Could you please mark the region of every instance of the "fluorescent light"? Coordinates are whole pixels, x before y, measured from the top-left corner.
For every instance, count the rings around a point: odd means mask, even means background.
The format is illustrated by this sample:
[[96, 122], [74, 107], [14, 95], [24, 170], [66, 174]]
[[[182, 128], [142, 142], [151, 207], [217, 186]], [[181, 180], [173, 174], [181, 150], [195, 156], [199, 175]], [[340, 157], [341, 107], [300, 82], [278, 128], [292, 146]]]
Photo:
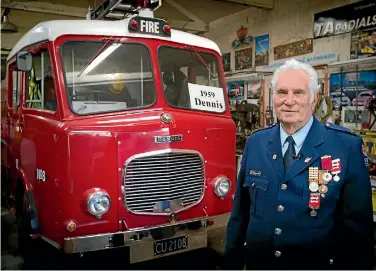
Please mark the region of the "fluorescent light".
[[106, 58], [118, 48], [121, 44], [119, 43], [117, 44], [113, 44], [104, 50], [100, 55], [95, 58], [93, 62], [89, 65], [83, 73], [83, 75], [85, 75], [92, 71], [95, 67], [96, 67]]

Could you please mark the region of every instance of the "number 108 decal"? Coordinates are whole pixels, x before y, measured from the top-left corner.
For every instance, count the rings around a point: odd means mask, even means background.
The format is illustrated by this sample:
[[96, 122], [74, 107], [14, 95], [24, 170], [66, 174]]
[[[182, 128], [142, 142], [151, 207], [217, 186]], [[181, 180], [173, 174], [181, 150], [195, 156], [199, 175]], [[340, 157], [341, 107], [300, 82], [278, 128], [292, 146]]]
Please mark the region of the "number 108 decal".
[[39, 180], [45, 182], [46, 180], [46, 175], [45, 171], [41, 169], [37, 169], [37, 180]]

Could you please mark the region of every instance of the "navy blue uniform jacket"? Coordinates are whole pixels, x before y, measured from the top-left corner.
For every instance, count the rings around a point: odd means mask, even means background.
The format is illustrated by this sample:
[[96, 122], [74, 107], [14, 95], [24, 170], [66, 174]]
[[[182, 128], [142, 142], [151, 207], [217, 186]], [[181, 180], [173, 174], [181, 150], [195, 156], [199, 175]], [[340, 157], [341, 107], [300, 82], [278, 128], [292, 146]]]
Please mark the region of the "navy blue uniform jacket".
[[[285, 174], [281, 147], [279, 123], [252, 134], [247, 141], [238, 177], [232, 211], [227, 228], [224, 269], [242, 269], [246, 263], [246, 269], [372, 269], [374, 257], [372, 195], [366, 155], [362, 151], [362, 138], [343, 127], [332, 124], [322, 124], [315, 118], [303, 144], [297, 159]], [[325, 198], [321, 198], [321, 205], [316, 216], [310, 216], [309, 201], [310, 192], [308, 178], [309, 167], [321, 167], [321, 156], [330, 155], [335, 159], [340, 158], [342, 170], [339, 175], [340, 181], [329, 181]]]

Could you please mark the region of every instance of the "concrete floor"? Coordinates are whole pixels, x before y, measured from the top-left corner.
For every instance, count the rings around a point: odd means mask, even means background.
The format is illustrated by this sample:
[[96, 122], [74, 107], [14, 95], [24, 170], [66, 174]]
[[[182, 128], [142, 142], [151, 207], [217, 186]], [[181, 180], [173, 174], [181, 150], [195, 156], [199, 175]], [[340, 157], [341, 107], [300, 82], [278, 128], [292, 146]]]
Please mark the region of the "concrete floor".
[[[33, 262], [32, 269], [74, 269], [78, 270], [87, 269], [112, 269], [116, 270], [121, 269], [146, 270], [150, 269], [154, 270], [191, 269], [196, 270], [217, 269], [217, 264], [220, 256], [214, 250], [208, 249], [202, 249], [197, 251], [184, 253], [151, 261], [129, 265], [125, 263], [127, 253], [126, 249], [113, 250], [98, 253], [86, 254], [81, 258], [80, 257], [64, 259], [52, 252], [48, 245], [44, 245], [40, 247], [38, 245], [38, 252], [43, 256], [43, 260], [38, 262]], [[1, 266], [1, 270], [20, 270], [28, 268], [23, 265], [23, 258], [13, 252], [17, 246], [17, 229], [8, 211], [2, 209], [1, 221], [2, 229], [2, 243]], [[221, 251], [225, 244], [223, 228], [213, 233], [215, 237], [215, 241], [212, 245], [216, 250]]]

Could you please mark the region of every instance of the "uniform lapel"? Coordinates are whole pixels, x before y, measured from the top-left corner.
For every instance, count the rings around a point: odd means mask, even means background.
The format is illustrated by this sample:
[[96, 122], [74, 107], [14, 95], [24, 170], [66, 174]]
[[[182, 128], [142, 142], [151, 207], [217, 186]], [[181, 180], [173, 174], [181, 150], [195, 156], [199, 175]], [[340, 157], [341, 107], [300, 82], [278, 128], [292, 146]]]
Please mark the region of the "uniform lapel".
[[315, 118], [314, 119], [312, 125], [308, 133], [300, 151], [298, 160], [294, 162], [287, 172], [285, 177], [285, 181], [288, 181], [307, 168], [320, 157], [315, 148], [323, 143], [323, 134], [325, 130], [320, 122]]
[[267, 155], [270, 161], [274, 168], [280, 176], [282, 180], [285, 176], [284, 166], [283, 164], [282, 149], [280, 139], [280, 124], [279, 124], [272, 128], [268, 143], [269, 143], [267, 151]]

